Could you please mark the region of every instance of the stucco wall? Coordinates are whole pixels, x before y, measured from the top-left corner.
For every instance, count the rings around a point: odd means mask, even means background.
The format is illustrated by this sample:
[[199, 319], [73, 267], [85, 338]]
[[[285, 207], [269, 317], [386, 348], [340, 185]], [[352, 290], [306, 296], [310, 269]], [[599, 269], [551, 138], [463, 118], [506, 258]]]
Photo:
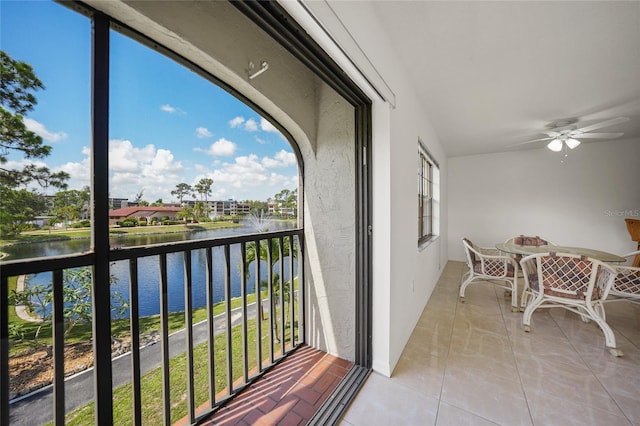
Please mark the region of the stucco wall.
[[354, 110], [331, 89], [320, 87], [318, 93], [319, 106], [317, 144], [315, 152], [304, 152], [305, 162], [305, 223], [309, 277], [309, 290], [307, 319], [308, 341], [315, 347], [350, 360], [355, 358], [355, 187]]
[[450, 158], [449, 163], [449, 259], [463, 260], [464, 255], [460, 239], [465, 236], [482, 246], [491, 246], [513, 235], [526, 234], [539, 235], [558, 244], [588, 247], [621, 254], [634, 250], [636, 246], [631, 240], [623, 219], [624, 215], [640, 215], [640, 168], [637, 163], [640, 158], [640, 140], [621, 140], [613, 141], [584, 143], [570, 153], [565, 162], [561, 163], [562, 153], [554, 153], [544, 148], [517, 152]]

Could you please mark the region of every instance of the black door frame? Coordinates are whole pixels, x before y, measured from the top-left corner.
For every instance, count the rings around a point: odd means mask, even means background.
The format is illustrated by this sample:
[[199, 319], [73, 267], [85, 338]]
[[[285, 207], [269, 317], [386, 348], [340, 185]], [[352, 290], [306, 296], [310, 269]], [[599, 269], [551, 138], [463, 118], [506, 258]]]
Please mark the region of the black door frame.
[[356, 167], [355, 174], [356, 256], [355, 333], [355, 366], [341, 383], [329, 402], [315, 415], [310, 424], [324, 425], [337, 423], [350, 401], [361, 386], [372, 369], [372, 313], [371, 250], [372, 228], [371, 189], [372, 175], [371, 166], [372, 116], [371, 100], [346, 74], [335, 62], [276, 1], [250, 1], [231, 1], [232, 4], [315, 73], [354, 107], [355, 113], [355, 149]]

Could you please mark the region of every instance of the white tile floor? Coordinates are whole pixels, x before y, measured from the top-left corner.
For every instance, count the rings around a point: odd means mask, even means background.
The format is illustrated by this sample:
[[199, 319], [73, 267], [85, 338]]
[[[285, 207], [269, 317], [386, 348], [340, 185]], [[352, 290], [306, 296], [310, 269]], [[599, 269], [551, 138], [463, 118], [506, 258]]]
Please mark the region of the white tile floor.
[[484, 283], [470, 285], [465, 295], [465, 303], [458, 302], [458, 289], [461, 277], [466, 268], [463, 262], [449, 262], [411, 337], [391, 378], [372, 373], [342, 419], [342, 426], [406, 425], [640, 425], [640, 306], [625, 302], [608, 303], [606, 310], [608, 322], [615, 332], [618, 346], [625, 354], [618, 359], [605, 350], [603, 334], [594, 322], [583, 323], [577, 315], [560, 308], [538, 310], [533, 314], [530, 334], [522, 330], [522, 313], [511, 313], [509, 299], [504, 297], [504, 290]]

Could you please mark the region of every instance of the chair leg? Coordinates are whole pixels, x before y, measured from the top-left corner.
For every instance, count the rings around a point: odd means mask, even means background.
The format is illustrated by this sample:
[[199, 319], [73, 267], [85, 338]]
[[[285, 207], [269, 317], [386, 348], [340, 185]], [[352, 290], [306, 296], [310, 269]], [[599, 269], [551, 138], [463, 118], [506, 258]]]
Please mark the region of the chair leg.
[[523, 287], [523, 289], [520, 302], [520, 311], [523, 312], [529, 302], [529, 300], [533, 298], [533, 295], [530, 290], [525, 283], [525, 287]]
[[459, 294], [459, 298], [461, 303], [464, 303], [464, 297], [466, 288], [474, 279], [472, 271], [468, 271], [463, 277], [463, 280], [460, 287]]
[[523, 318], [523, 328], [525, 332], [529, 332], [530, 330], [531, 317], [534, 311], [542, 304], [543, 300], [541, 298], [538, 300], [534, 299], [529, 302], [524, 311]]
[[518, 289], [517, 278], [517, 274], [514, 274], [514, 278], [511, 282], [512, 284], [511, 299], [512, 309], [511, 307], [512, 312], [519, 312], [518, 298], [517, 295]]
[[596, 322], [603, 332], [605, 337], [605, 343], [611, 354], [615, 356], [622, 356], [623, 354], [621, 350], [617, 349], [616, 344], [616, 340], [615, 335], [613, 331], [606, 321], [600, 316], [596, 310], [592, 305], [586, 305], [585, 308], [591, 318]]

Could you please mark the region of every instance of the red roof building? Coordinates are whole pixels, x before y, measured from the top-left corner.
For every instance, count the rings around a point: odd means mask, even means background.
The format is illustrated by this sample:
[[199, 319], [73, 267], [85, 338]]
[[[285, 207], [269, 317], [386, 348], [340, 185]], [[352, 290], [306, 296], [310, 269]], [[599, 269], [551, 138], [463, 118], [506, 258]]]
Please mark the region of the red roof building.
[[134, 207], [128, 207], [112, 210], [109, 211], [109, 221], [110, 225], [114, 225], [128, 218], [135, 218], [139, 220], [144, 220], [148, 222], [153, 218], [157, 218], [159, 220], [166, 219], [173, 220], [177, 220], [177, 213], [183, 209], [179, 207], [143, 206], [138, 206]]

